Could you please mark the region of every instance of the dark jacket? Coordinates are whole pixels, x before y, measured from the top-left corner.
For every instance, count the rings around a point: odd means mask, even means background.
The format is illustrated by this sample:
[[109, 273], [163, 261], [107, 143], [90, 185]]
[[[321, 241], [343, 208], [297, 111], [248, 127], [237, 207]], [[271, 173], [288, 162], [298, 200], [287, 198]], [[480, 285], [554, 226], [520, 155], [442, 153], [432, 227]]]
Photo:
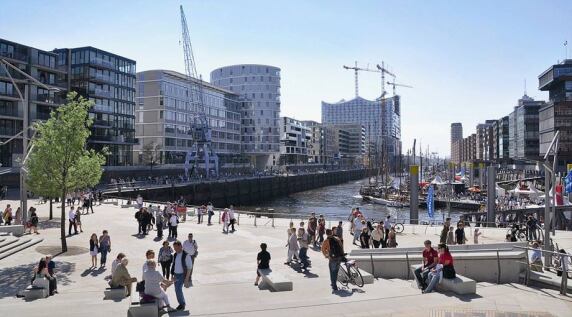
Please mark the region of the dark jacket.
[[175, 252], [173, 255], [173, 259], [171, 267], [171, 273], [174, 274], [175, 274], [175, 265], [176, 261], [182, 261], [183, 271], [183, 273], [186, 277], [187, 269], [187, 265], [185, 260], [187, 256], [187, 254], [184, 250], [181, 252], [182, 256], [180, 257], [178, 257], [179, 253]]

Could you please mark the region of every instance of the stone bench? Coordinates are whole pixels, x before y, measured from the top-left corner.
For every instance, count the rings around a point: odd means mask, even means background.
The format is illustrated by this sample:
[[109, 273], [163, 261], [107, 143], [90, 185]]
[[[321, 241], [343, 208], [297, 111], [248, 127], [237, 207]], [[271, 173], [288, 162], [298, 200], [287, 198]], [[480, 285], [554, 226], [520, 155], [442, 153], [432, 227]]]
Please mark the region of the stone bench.
[[133, 291], [132, 295], [129, 309], [128, 310], [128, 317], [159, 317], [159, 311], [160, 309], [159, 304], [159, 300], [155, 300], [151, 302], [141, 303], [139, 297], [139, 293]]
[[[440, 283], [436, 286], [437, 290], [444, 291], [450, 291], [456, 294], [462, 295], [471, 294], [476, 294], [476, 281], [456, 273], [456, 277], [453, 279], [442, 278]], [[417, 282], [414, 272], [420, 265], [411, 265], [411, 273], [415, 282]], [[412, 285], [416, 285], [416, 283]]]
[[[375, 279], [373, 275], [363, 270], [359, 270], [362, 276], [364, 282], [364, 286], [366, 284], [373, 284]], [[348, 278], [344, 275], [346, 274], [338, 274], [338, 281], [345, 282], [345, 278]]]
[[104, 299], [114, 300], [115, 301], [119, 301], [123, 300], [126, 296], [126, 288], [122, 286], [120, 287], [112, 288], [110, 287], [105, 289], [104, 294]]
[[262, 283], [258, 285], [260, 289], [262, 284], [266, 284], [272, 291], [280, 292], [279, 291], [293, 291], [293, 282], [284, 276], [278, 273], [274, 272], [270, 269], [257, 269], [262, 278]]
[[25, 300], [29, 301], [30, 300], [34, 300], [48, 297], [49, 293], [49, 280], [42, 278], [42, 279], [34, 281], [36, 285], [31, 285], [26, 288], [24, 292], [24, 296]]
[[22, 236], [24, 233], [24, 229], [25, 231], [24, 225], [11, 225], [7, 226], [0, 226], [0, 232], [10, 233], [14, 236]]

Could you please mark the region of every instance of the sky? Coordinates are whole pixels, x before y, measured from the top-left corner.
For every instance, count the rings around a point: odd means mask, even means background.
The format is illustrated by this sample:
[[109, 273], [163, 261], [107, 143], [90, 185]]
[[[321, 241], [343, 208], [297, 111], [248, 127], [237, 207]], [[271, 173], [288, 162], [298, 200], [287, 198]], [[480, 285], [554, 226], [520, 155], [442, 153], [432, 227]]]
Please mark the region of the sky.
[[[465, 136], [474, 132], [478, 123], [508, 115], [524, 92], [536, 99], [546, 100], [549, 95], [538, 90], [538, 75], [551, 65], [565, 58], [564, 41], [572, 42], [572, 1], [489, 0], [469, 1], [406, 1], [368, 1], [364, 0], [344, 1], [293, 0], [283, 1], [227, 0], [139, 1], [0, 0], [0, 38], [47, 50], [66, 47], [92, 46], [136, 60], [137, 70], [168, 69], [184, 73], [179, 6], [184, 5], [198, 71], [207, 81], [213, 69], [226, 65], [252, 63], [273, 65], [281, 68], [281, 116], [321, 121], [321, 101], [333, 102], [354, 97], [354, 73], [341, 67], [358, 62], [359, 66], [373, 68], [383, 60], [397, 76], [396, 82], [413, 86], [413, 88], [398, 88], [397, 93], [402, 96], [402, 136], [404, 152], [411, 147], [414, 139], [426, 149], [443, 157], [449, 155], [450, 123], [462, 122]], [[381, 91], [379, 74], [363, 72], [359, 75], [360, 96], [367, 99], [377, 98]], [[568, 56], [572, 58], [572, 48], [568, 48]]]

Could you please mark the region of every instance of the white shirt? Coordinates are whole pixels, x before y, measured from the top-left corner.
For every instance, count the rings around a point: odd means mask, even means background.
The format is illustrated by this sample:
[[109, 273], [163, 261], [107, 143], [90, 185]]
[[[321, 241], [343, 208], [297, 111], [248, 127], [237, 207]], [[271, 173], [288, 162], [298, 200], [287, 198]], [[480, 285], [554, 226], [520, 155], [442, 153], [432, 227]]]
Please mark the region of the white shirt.
[[209, 205], [211, 204], [207, 205], [207, 211], [213, 211], [214, 208], [213, 205]]
[[188, 240], [188, 239], [184, 241], [182, 246], [184, 251], [189, 255], [193, 256], [197, 250], [198, 248], [198, 246], [195, 239], [192, 242]]
[[75, 212], [73, 209], [69, 211], [68, 215], [68, 219], [72, 221], [75, 219]]
[[234, 212], [233, 208], [232, 210], [231, 208], [229, 211], [229, 218], [231, 219], [235, 219]]
[[[182, 256], [182, 252], [180, 253], [175, 253], [174, 256], [175, 265], [174, 270], [175, 271], [171, 273], [178, 274], [183, 274], [183, 267], [181, 263], [180, 256]], [[193, 264], [191, 258], [188, 254], [185, 260], [187, 268], [187, 270], [190, 270], [191, 269]], [[175, 258], [176, 256], [176, 260]]]
[[152, 270], [147, 270], [147, 271], [143, 273], [143, 279], [145, 282], [145, 287], [144, 292], [145, 294], [157, 297], [162, 295], [160, 283], [164, 280], [161, 274], [155, 269]]
[[384, 229], [388, 229], [387, 230], [391, 229], [392, 225], [390, 220], [388, 219], [386, 219], [384, 223]]
[[121, 262], [122, 261], [117, 259], [117, 257], [114, 261], [113, 259], [112, 265], [112, 269], [111, 273], [113, 274], [115, 271], [117, 267]]
[[177, 224], [177, 219], [178, 219], [176, 215], [172, 215], [169, 220], [169, 221], [172, 227], [173, 226], [177, 226], [178, 222]]
[[362, 224], [360, 219], [358, 218], [357, 217], [354, 221], [354, 232], [358, 231], [362, 231], [364, 225]]

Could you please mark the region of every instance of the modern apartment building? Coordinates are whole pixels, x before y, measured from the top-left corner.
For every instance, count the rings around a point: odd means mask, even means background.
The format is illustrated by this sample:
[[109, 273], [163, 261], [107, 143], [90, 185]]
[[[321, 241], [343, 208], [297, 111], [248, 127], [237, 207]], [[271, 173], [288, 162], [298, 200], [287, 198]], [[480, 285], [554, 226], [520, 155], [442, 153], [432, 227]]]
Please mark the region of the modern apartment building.
[[382, 108], [382, 137], [383, 149], [387, 154], [390, 159], [390, 163], [393, 167], [394, 161], [401, 153], [401, 122], [400, 99], [400, 95], [396, 95], [390, 98], [376, 99], [381, 100]]
[[509, 138], [509, 116], [505, 116], [498, 120], [497, 123], [496, 136], [498, 144], [496, 150], [496, 154], [495, 158], [501, 161], [506, 162], [510, 161], [511, 158], [509, 154], [509, 149], [510, 145]]
[[[57, 54], [2, 39], [0, 39], [0, 58], [11, 64], [50, 88], [58, 89], [60, 91], [48, 90], [30, 81], [23, 75], [8, 67], [8, 74], [5, 68], [0, 66], [0, 141], [6, 141], [21, 132], [26, 127], [30, 126], [34, 121], [48, 119], [51, 111], [65, 101], [65, 97], [68, 87], [68, 72], [60, 67], [60, 63]], [[23, 154], [23, 137], [20, 136], [0, 147], [0, 163], [2, 167], [13, 167], [18, 166]], [[18, 93], [19, 88], [23, 98], [29, 100], [27, 110]], [[18, 89], [14, 85], [9, 77], [13, 79]]]
[[280, 120], [280, 160], [279, 158], [280, 165], [296, 165], [307, 164], [309, 161], [308, 148], [311, 141], [311, 129], [302, 122], [289, 117], [281, 117]]
[[[155, 158], [157, 164], [183, 164], [185, 159], [193, 144], [191, 127], [194, 123], [198, 113], [198, 96], [191, 93], [193, 100], [189, 101], [189, 88], [197, 86], [198, 80], [194, 79], [190, 84], [186, 75], [171, 70], [150, 70], [137, 73], [136, 119], [135, 128], [139, 144], [135, 146], [133, 157], [134, 163], [140, 165], [149, 163], [147, 157]], [[238, 94], [223, 89], [202, 81], [202, 89], [204, 110], [211, 130], [212, 146], [219, 158], [219, 167], [232, 167], [242, 162], [241, 153], [241, 102]]]
[[559, 64], [553, 65], [539, 76], [539, 88], [540, 90], [549, 92], [549, 100], [539, 111], [539, 152], [540, 156], [544, 156], [548, 150], [556, 131], [560, 131], [559, 142], [559, 147], [557, 167], [558, 171], [564, 172], [566, 168], [566, 164], [572, 163], [572, 59], [567, 59]]
[[543, 101], [536, 101], [530, 97], [526, 95], [519, 99], [517, 105], [509, 116], [508, 125], [509, 123], [509, 156], [513, 159], [520, 159], [539, 160], [539, 110], [546, 103]]
[[88, 146], [98, 151], [106, 147], [109, 153], [106, 159], [106, 165], [115, 166], [133, 165], [133, 146], [138, 143], [135, 138], [134, 113], [135, 101], [136, 61], [96, 48], [88, 46], [88, 47], [57, 49], [53, 51], [57, 56], [57, 66], [69, 74], [68, 81], [69, 89], [77, 92], [84, 97], [94, 102], [95, 106], [90, 109], [89, 115], [94, 121], [91, 135], [88, 140]]
[[[462, 123], [456, 122], [458, 123], [452, 123], [451, 125], [450, 138], [451, 154], [450, 152], [451, 158], [454, 162], [460, 160], [460, 154], [458, 151], [458, 146], [456, 151], [454, 147], [455, 142], [463, 139], [463, 132]], [[456, 162], [459, 163], [461, 162]]]
[[279, 125], [280, 105], [280, 68], [266, 65], [244, 64], [223, 67], [213, 70], [210, 75], [210, 80], [213, 85], [223, 88], [239, 95], [246, 102], [243, 102], [240, 111], [242, 115], [242, 152], [249, 156], [253, 165], [258, 169], [277, 165], [280, 148], [280, 129]]
[[325, 135], [333, 141], [332, 143], [326, 142], [325, 149], [325, 156], [334, 158], [332, 163], [344, 166], [360, 166], [364, 164], [364, 162], [366, 151], [366, 142], [367, 138], [366, 134], [366, 130], [364, 126], [357, 124], [327, 124], [323, 126]]

